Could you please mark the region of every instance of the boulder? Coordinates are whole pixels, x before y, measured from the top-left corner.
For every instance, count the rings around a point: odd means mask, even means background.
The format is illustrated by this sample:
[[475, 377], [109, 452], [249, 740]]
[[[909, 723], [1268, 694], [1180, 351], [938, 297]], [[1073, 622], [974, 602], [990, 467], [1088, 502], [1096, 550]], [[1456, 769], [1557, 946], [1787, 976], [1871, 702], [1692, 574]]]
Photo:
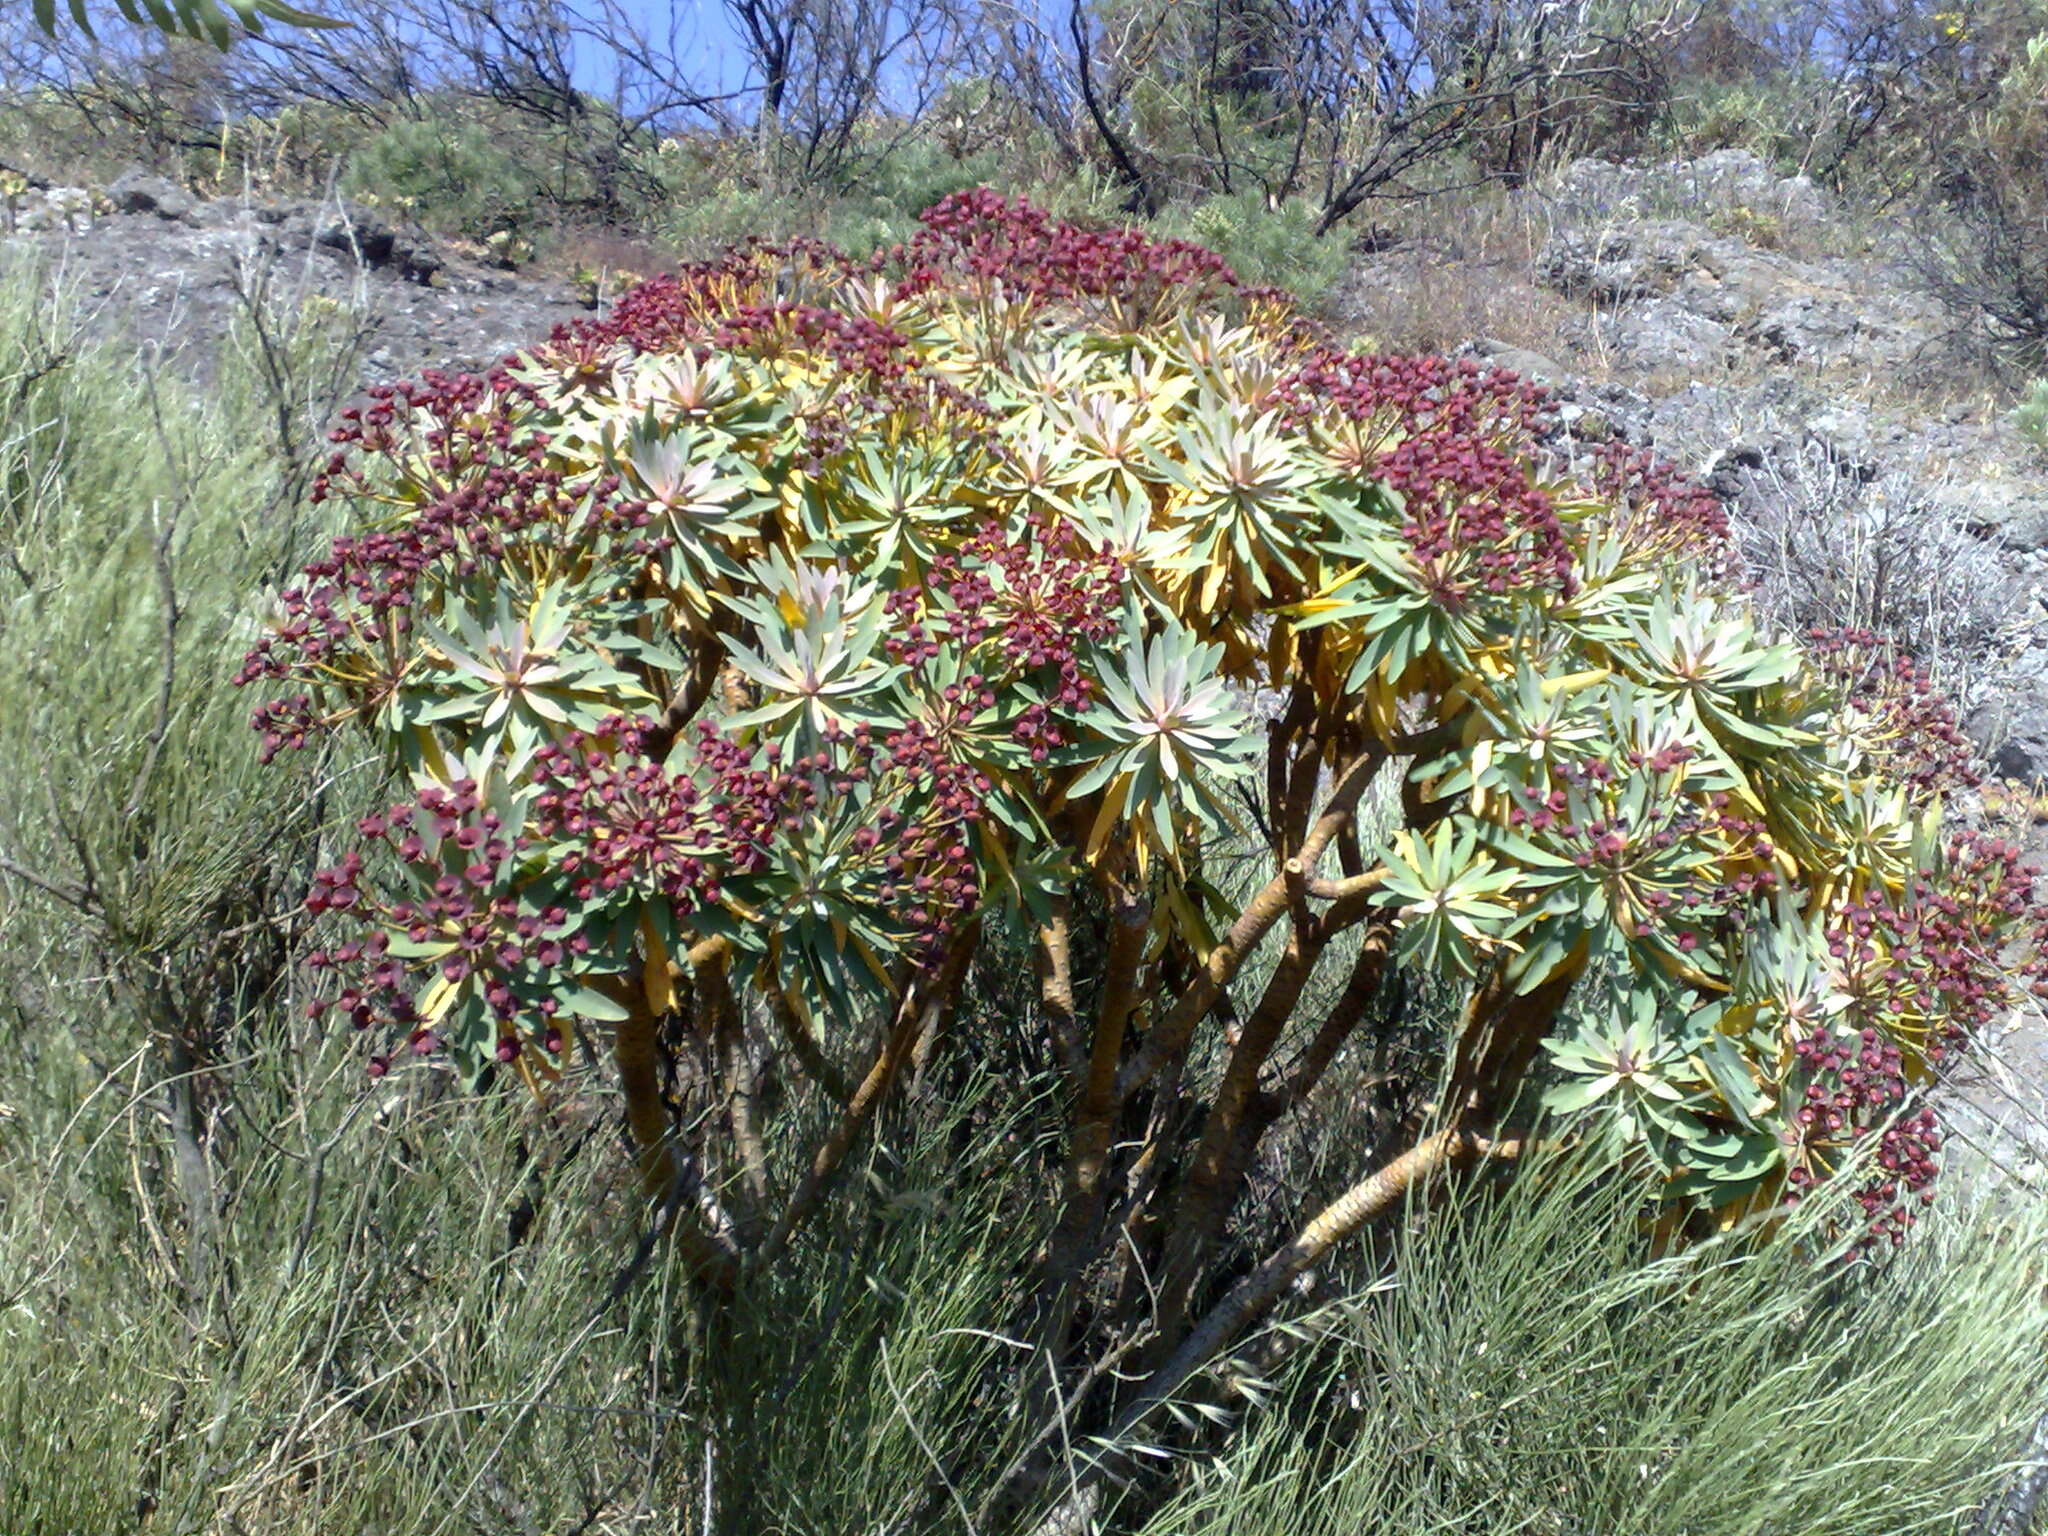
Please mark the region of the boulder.
[[363, 206], [345, 200], [327, 204], [307, 215], [316, 245], [352, 255], [368, 267], [393, 269], [406, 281], [428, 285], [445, 263], [429, 242], [415, 233], [393, 228]]
[[391, 261], [397, 242], [396, 233], [368, 210], [357, 204], [345, 200], [324, 206], [313, 218], [314, 241], [322, 247], [354, 254], [366, 265], [383, 266]]
[[107, 188], [107, 198], [117, 210], [126, 213], [153, 213], [165, 219], [179, 220], [191, 213], [197, 201], [187, 191], [164, 178], [132, 169], [118, 178]]
[[1734, 330], [1672, 298], [1658, 296], [1624, 307], [1613, 315], [1598, 317], [1594, 325], [1600, 344], [1621, 364], [1645, 374], [1683, 373], [1709, 375], [1724, 371], [1739, 348]]
[[1985, 475], [1948, 491], [1936, 502], [1936, 511], [2017, 555], [2048, 551], [2048, 476], [1999, 476]]
[[1682, 220], [1628, 224], [1598, 229], [1568, 229], [1553, 237], [1536, 256], [1537, 281], [1567, 296], [1585, 298], [1601, 304], [1616, 305], [1672, 291], [1695, 261], [1700, 247], [1715, 238], [1706, 230]]
[[1545, 355], [1489, 337], [1481, 337], [1469, 345], [1470, 355], [1483, 359], [1491, 365], [1508, 371], [1533, 382], [1548, 385], [1560, 384], [1571, 377], [1566, 369]]
[[0, 206], [0, 229], [12, 233], [31, 233], [48, 232], [81, 233], [91, 227], [93, 202], [90, 192], [78, 187], [53, 187], [45, 184], [17, 196], [10, 206]]
[[2048, 781], [2048, 664], [2042, 665], [2017, 687], [1977, 709], [1967, 722], [1971, 735], [1988, 748], [1987, 763], [1994, 774], [2030, 785]]

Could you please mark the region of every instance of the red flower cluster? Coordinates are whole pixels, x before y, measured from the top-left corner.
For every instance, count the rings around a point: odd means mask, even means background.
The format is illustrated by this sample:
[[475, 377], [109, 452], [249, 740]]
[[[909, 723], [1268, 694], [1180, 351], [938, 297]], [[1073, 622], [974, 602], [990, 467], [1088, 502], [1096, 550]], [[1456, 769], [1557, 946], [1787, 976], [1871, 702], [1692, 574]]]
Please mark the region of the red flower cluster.
[[[303, 582], [279, 594], [280, 620], [247, 654], [234, 684], [286, 680], [342, 686], [353, 709], [374, 710], [395, 687], [411, 613], [426, 588], [489, 581], [515, 550], [573, 544], [599, 553], [610, 543], [625, 556], [646, 552], [637, 535], [652, 520], [644, 505], [621, 497], [616, 475], [571, 483], [547, 460], [547, 435], [518, 428], [522, 391], [501, 374], [490, 380], [430, 373], [420, 382], [376, 387], [369, 407], [345, 411], [332, 437], [340, 448], [314, 484], [315, 500], [339, 493], [366, 502], [397, 502], [406, 513], [389, 527], [334, 540], [326, 555], [304, 567]], [[322, 723], [305, 693], [259, 707], [250, 722], [262, 735], [265, 761], [282, 748], [302, 748]], [[381, 669], [339, 674], [328, 664], [342, 655]]]
[[675, 352], [702, 341], [721, 323], [741, 309], [787, 297], [789, 289], [824, 293], [862, 269], [826, 242], [803, 239], [778, 244], [757, 239], [741, 243], [715, 259], [683, 265], [674, 273], [649, 278], [617, 297], [606, 317], [557, 327], [551, 339], [557, 348], [573, 344], [601, 348], [622, 346], [635, 353]]
[[1935, 1113], [1927, 1108], [1902, 1114], [1909, 1092], [1900, 1049], [1872, 1027], [1849, 1033], [1822, 1026], [1793, 1042], [1794, 1056], [1806, 1081], [1794, 1121], [1799, 1142], [1798, 1161], [1788, 1174], [1787, 1204], [1795, 1204], [1832, 1169], [1830, 1148], [1878, 1134], [1877, 1169], [1852, 1192], [1867, 1223], [1851, 1249], [1854, 1254], [1869, 1254], [1882, 1242], [1898, 1245], [1916, 1220], [1913, 1205], [1931, 1204], [1941, 1138]]
[[1937, 691], [1924, 671], [1892, 641], [1866, 629], [1815, 627], [1805, 635], [1805, 649], [1821, 673], [1840, 686], [1844, 699], [1867, 717], [1857, 736], [1887, 769], [1924, 794], [1979, 785], [1982, 778], [1975, 765], [1975, 748], [1959, 725], [1951, 703]]
[[[545, 1050], [560, 1051], [560, 1033], [552, 1022], [559, 1006], [551, 994], [552, 979], [591, 947], [561, 906], [533, 900], [512, 869], [524, 841], [484, 805], [476, 781], [463, 779], [449, 789], [426, 787], [414, 801], [362, 819], [356, 828], [367, 845], [381, 845], [397, 857], [410, 893], [405, 899], [383, 899], [364, 884], [364, 854], [352, 850], [338, 867], [318, 873], [305, 905], [311, 915], [336, 914], [365, 926], [364, 936], [307, 956], [311, 967], [343, 973], [346, 983], [336, 994], [308, 1005], [312, 1017], [336, 1010], [361, 1031], [383, 1023], [405, 1029], [412, 1053], [428, 1054], [443, 1042], [420, 1017], [415, 996], [421, 966], [452, 987], [475, 981], [503, 1042], [514, 1039], [514, 1022], [529, 1011], [538, 1016], [537, 1034]], [[392, 932], [428, 958], [411, 964], [391, 953]], [[383, 1053], [370, 1058], [372, 1076], [382, 1076], [391, 1060]]]
[[[1896, 1244], [1914, 1219], [1906, 1197], [1929, 1201], [1940, 1134], [1932, 1110], [1901, 1114], [1910, 1096], [1900, 1041], [1915, 1042], [1928, 1061], [1938, 1063], [1999, 1017], [2029, 977], [2035, 994], [2048, 994], [2048, 913], [2034, 900], [2034, 875], [2011, 844], [1974, 832], [1954, 837], [1937, 872], [1914, 880], [1900, 896], [1879, 888], [1845, 907], [1827, 939], [1853, 1003], [1847, 1015], [1854, 1039], [1822, 1030], [1795, 1044], [1795, 1054], [1811, 1076], [1797, 1119], [1804, 1135], [1815, 1141], [1847, 1134], [1858, 1139], [1882, 1128], [1877, 1171], [1856, 1194], [1870, 1222], [1865, 1246], [1887, 1238]], [[1794, 1175], [1795, 1193], [1808, 1181]]]
[[767, 808], [723, 775], [716, 776], [717, 791], [706, 794], [691, 777], [679, 776], [641, 754], [649, 726], [620, 716], [591, 733], [572, 731], [559, 743], [542, 747], [534, 758], [533, 777], [538, 790], [530, 808], [535, 838], [556, 847], [556, 865], [576, 901], [592, 902], [626, 887], [657, 892], [679, 913], [687, 914], [718, 901], [720, 872], [752, 862]]
[[1044, 517], [1034, 513], [1014, 537], [996, 520], [985, 522], [957, 551], [940, 554], [918, 585], [900, 589], [885, 600], [895, 628], [884, 644], [892, 658], [920, 672], [945, 649], [964, 656], [991, 645], [994, 654], [980, 664], [991, 675], [1005, 680], [1055, 670], [1045, 697], [1025, 707], [1012, 732], [1040, 763], [1065, 740], [1054, 716], [1079, 714], [1092, 700], [1092, 685], [1082, 666], [1081, 647], [1108, 639], [1115, 632], [1123, 600], [1121, 563], [1057, 535]]
[[985, 187], [952, 194], [921, 215], [922, 229], [896, 254], [911, 292], [966, 278], [985, 284], [999, 283], [1009, 296], [1059, 302], [1102, 301], [1097, 308], [1114, 306], [1123, 324], [1141, 326], [1167, 302], [1208, 304], [1241, 287], [1235, 274], [1216, 253], [1184, 241], [1155, 239], [1134, 228], [1091, 229], [1058, 220], [1022, 198], [1009, 199]]
[[[1830, 950], [1840, 961], [1859, 1016], [1897, 1036], [1925, 1039], [1925, 1053], [1935, 1062], [1990, 1024], [2012, 1000], [2018, 983], [2030, 983], [2035, 993], [2048, 996], [2048, 913], [2034, 899], [2034, 874], [2013, 845], [1977, 832], [1963, 832], [1952, 837], [1938, 872], [1916, 879], [1897, 897], [1880, 887], [1846, 906], [1829, 939]], [[2008, 959], [2008, 948], [2025, 960]]]
[[1483, 370], [1472, 358], [1453, 362], [1437, 356], [1361, 356], [1322, 350], [1281, 384], [1277, 395], [1298, 430], [1324, 429], [1335, 457], [1351, 474], [1382, 480], [1404, 497], [1407, 520], [1400, 530], [1444, 609], [1458, 612], [1479, 594], [1548, 589], [1569, 595], [1575, 585], [1573, 556], [1551, 500], [1532, 479], [1531, 461], [1548, 399], [1542, 390], [1502, 370]]
[[1611, 532], [1633, 550], [1654, 552], [1704, 565], [1711, 573], [1724, 571], [1733, 554], [1726, 511], [1713, 493], [1649, 452], [1617, 441], [1603, 445], [1593, 458], [1592, 473], [1593, 487], [1614, 506], [1608, 517]]

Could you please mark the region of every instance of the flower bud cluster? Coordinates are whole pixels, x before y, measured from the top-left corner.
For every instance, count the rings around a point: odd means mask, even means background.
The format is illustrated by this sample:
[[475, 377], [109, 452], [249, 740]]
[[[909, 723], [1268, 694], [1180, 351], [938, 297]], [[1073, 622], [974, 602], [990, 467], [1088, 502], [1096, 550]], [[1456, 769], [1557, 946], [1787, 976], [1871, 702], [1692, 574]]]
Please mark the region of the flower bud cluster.
[[1038, 763], [1066, 741], [1057, 719], [1082, 714], [1093, 698], [1093, 685], [1084, 665], [1084, 649], [1114, 635], [1124, 602], [1121, 562], [1055, 530], [1043, 514], [1033, 513], [1014, 534], [992, 518], [968, 537], [957, 551], [944, 552], [934, 560], [920, 582], [891, 594], [887, 601], [894, 628], [884, 645], [893, 659], [920, 672], [943, 652], [978, 657], [988, 676], [1007, 688], [1022, 679], [1049, 679], [1041, 693], [1018, 713], [1012, 733]]
[[1892, 1036], [1918, 1042], [1928, 1060], [1938, 1062], [1992, 1022], [2025, 990], [2048, 997], [2048, 916], [2035, 899], [2035, 871], [2022, 864], [2018, 847], [1988, 834], [1965, 830], [1951, 836], [1937, 870], [1916, 875], [1896, 894], [1879, 883], [1842, 906], [1827, 939], [1859, 1017]]
[[1957, 719], [1952, 705], [1935, 687], [1923, 669], [1891, 641], [1867, 629], [1817, 627], [1806, 631], [1805, 648], [1820, 672], [1840, 688], [1846, 701], [1862, 715], [1856, 738], [1870, 756], [1922, 794], [1978, 786], [1982, 778], [1975, 765], [1975, 749]]
[[716, 258], [682, 265], [676, 272], [648, 278], [618, 296], [605, 316], [555, 328], [551, 344], [558, 348], [576, 343], [626, 349], [639, 354], [676, 352], [701, 343], [718, 324], [743, 307], [771, 302], [794, 291], [822, 294], [833, 291], [863, 268], [823, 241], [800, 238], [781, 243], [756, 239], [741, 242]]
[[1296, 428], [1313, 430], [1335, 418], [1343, 428], [1331, 434], [1333, 455], [1354, 473], [1379, 479], [1401, 495], [1406, 515], [1400, 531], [1445, 610], [1460, 612], [1478, 598], [1534, 589], [1570, 595], [1575, 561], [1553, 505], [1532, 474], [1534, 441], [1543, 424], [1545, 393], [1502, 370], [1486, 370], [1470, 358], [1454, 362], [1435, 356], [1364, 356], [1321, 350], [1281, 384], [1277, 392]]
[[1649, 452], [1615, 440], [1603, 445], [1593, 457], [1591, 473], [1594, 487], [1610, 505], [1602, 520], [1611, 534], [1635, 552], [1655, 551], [1714, 573], [1726, 572], [1733, 556], [1729, 521], [1720, 500], [1711, 490], [1688, 478], [1675, 466]]
[[[364, 845], [396, 860], [404, 894], [385, 897], [367, 879], [364, 850], [351, 850], [339, 865], [317, 873], [304, 905], [310, 914], [336, 916], [356, 925], [359, 936], [306, 957], [315, 970], [336, 972], [345, 984], [308, 1006], [313, 1018], [334, 1010], [360, 1031], [383, 1025], [404, 1030], [406, 1052], [427, 1055], [444, 1043], [433, 1019], [422, 1016], [422, 997], [435, 992], [448, 999], [466, 989], [497, 1024], [500, 1060], [518, 1055], [520, 1025], [548, 1055], [562, 1051], [555, 985], [590, 949], [590, 941], [520, 868], [527, 841], [485, 805], [477, 782], [466, 777], [446, 789], [429, 785], [410, 804], [397, 804], [356, 824]], [[382, 1076], [392, 1062], [382, 1051], [370, 1059], [371, 1075]], [[393, 950], [394, 936], [405, 941], [407, 959]]]
[[1851, 1252], [1868, 1255], [1885, 1243], [1897, 1246], [1915, 1221], [1915, 1208], [1932, 1202], [1941, 1137], [1937, 1117], [1931, 1108], [1908, 1109], [1909, 1087], [1902, 1050], [1875, 1027], [1822, 1026], [1794, 1040], [1793, 1166], [1788, 1174], [1787, 1203], [1796, 1204], [1835, 1168], [1842, 1149], [1876, 1135], [1875, 1168], [1851, 1191], [1865, 1221]]
[[[570, 477], [548, 459], [548, 434], [519, 429], [524, 393], [501, 374], [490, 380], [428, 373], [421, 382], [375, 386], [368, 406], [346, 410], [332, 438], [343, 447], [316, 482], [315, 499], [340, 493], [365, 502], [397, 501], [407, 514], [389, 526], [335, 539], [326, 554], [305, 566], [302, 581], [279, 594], [277, 621], [246, 655], [233, 683], [293, 681], [341, 688], [354, 711], [371, 712], [383, 704], [400, 679], [387, 660], [402, 651], [416, 612], [433, 612], [442, 592], [489, 581], [521, 549], [551, 550], [567, 545], [596, 546], [647, 526], [646, 506], [622, 497], [616, 475]], [[304, 747], [324, 719], [315, 715], [308, 694], [258, 708], [250, 723], [262, 736], [265, 761], [281, 749]]]
[[1216, 253], [1183, 241], [1155, 239], [1132, 227], [1090, 229], [1059, 220], [1021, 198], [1009, 199], [985, 187], [953, 193], [921, 215], [921, 229], [898, 255], [911, 291], [957, 283], [963, 277], [985, 285], [999, 285], [1006, 295], [1045, 302], [1111, 301], [1127, 325], [1143, 325], [1169, 304], [1182, 308], [1214, 302], [1240, 287], [1236, 275]]

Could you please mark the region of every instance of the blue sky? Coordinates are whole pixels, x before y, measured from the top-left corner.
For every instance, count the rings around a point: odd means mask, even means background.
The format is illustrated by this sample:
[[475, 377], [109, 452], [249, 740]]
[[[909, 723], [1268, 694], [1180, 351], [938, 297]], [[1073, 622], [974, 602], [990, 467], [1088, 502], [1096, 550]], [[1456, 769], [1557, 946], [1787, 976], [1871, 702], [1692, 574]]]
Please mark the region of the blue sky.
[[[673, 50], [686, 75], [705, 93], [720, 94], [745, 91], [760, 84], [750, 73], [746, 52], [738, 30], [720, 0], [617, 0], [625, 11], [638, 20], [658, 47], [673, 32]], [[602, 59], [577, 60], [586, 87], [599, 95], [607, 94], [609, 79]], [[734, 116], [749, 117], [752, 111], [751, 99], [741, 99], [730, 106]]]

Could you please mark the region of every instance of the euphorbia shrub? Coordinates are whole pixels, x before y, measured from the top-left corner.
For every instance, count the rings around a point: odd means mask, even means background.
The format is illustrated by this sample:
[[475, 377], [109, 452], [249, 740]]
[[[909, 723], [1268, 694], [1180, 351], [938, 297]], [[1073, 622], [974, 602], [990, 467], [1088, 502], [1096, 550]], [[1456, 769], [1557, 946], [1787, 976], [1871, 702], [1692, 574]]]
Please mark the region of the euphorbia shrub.
[[[393, 386], [347, 418], [320, 493], [349, 500], [360, 524], [294, 587], [243, 676], [277, 695], [255, 717], [269, 752], [343, 725], [369, 730], [413, 778], [414, 795], [359, 826], [366, 847], [320, 877], [308, 905], [339, 917], [326, 1005], [371, 1040], [371, 1070], [438, 1049], [552, 1080], [579, 1034], [613, 1053], [652, 1188], [689, 1190], [679, 1225], [708, 1283], [727, 1286], [785, 1250], [869, 1121], [938, 1038], [977, 945], [1019, 920], [1035, 935], [1043, 1023], [1072, 1080], [1061, 1202], [1049, 1212], [1034, 1326], [1063, 1391], [1084, 1380], [1083, 1421], [1127, 1421], [1213, 1355], [1334, 1244], [1458, 1161], [1509, 1150], [1540, 1110], [1553, 1134], [1611, 1137], [1653, 1165], [1679, 1218], [1724, 1221], [1796, 1198], [1853, 1161], [1871, 1240], [1899, 1238], [1935, 1171], [1938, 1136], [1919, 1096], [1934, 1064], [1999, 1011], [2040, 962], [2041, 915], [2013, 849], [1943, 819], [1943, 796], [1969, 777], [1950, 717], [1875, 636], [1773, 638], [1756, 628], [1713, 500], [1644, 457], [1613, 449], [1571, 474], [1546, 449], [1545, 397], [1507, 375], [1437, 358], [1350, 355], [1197, 248], [1069, 226], [983, 191], [940, 203], [909, 246], [857, 264], [819, 247], [753, 248], [648, 284], [490, 375]], [[1231, 1219], [1268, 1131], [1356, 1089], [1346, 1047], [1405, 967], [1458, 982], [1439, 1090], [1385, 1157], [1269, 1254], [1233, 1257]], [[660, 1089], [674, 1053], [714, 1088], [685, 1127]], [[824, 1129], [802, 1149], [763, 1126], [771, 1061], [785, 1112]], [[1218, 850], [1257, 851], [1258, 879], [1227, 897]]]

